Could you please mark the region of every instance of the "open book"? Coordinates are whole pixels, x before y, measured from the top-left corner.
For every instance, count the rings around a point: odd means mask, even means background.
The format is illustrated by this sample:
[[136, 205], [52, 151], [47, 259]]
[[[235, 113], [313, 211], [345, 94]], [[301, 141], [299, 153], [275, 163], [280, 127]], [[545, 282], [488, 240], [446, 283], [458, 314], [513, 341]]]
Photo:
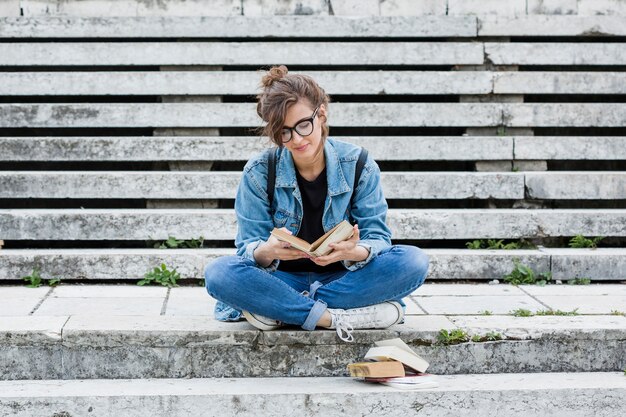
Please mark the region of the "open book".
[[348, 221], [344, 220], [331, 229], [313, 243], [309, 243], [280, 229], [274, 228], [270, 234], [280, 240], [290, 243], [292, 247], [302, 251], [313, 257], [323, 256], [331, 252], [333, 250], [327, 245], [349, 239], [353, 233], [353, 227]]

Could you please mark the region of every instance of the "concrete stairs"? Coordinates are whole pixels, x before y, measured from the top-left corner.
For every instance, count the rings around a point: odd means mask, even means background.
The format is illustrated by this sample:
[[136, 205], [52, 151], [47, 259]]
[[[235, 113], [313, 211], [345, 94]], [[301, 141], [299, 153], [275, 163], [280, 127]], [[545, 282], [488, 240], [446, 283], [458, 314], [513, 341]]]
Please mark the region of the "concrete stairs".
[[[202, 1], [12, 0], [0, 2], [0, 238], [5, 244], [0, 250], [0, 415], [20, 416], [251, 415], [482, 415], [621, 416], [626, 414], [625, 340], [626, 220], [626, 42], [626, 1], [444, 0], [283, 1], [239, 0]], [[428, 279], [447, 284], [426, 285], [408, 298], [406, 323], [381, 331], [356, 331], [356, 344], [343, 344], [332, 331], [305, 332], [295, 328], [262, 333], [245, 323], [218, 323], [211, 318], [214, 301], [198, 286], [167, 289], [132, 285], [161, 262], [177, 270], [188, 285], [196, 285], [208, 260], [234, 252], [232, 243], [236, 230], [233, 199], [243, 163], [268, 145], [249, 131], [260, 124], [253, 104], [262, 66], [287, 64], [291, 71], [312, 74], [333, 98], [330, 108], [331, 136], [365, 146], [380, 165], [394, 242], [422, 246], [432, 260]], [[344, 364], [360, 359], [375, 340], [399, 336], [431, 363], [440, 388], [409, 392], [347, 379]], [[485, 284], [509, 273], [517, 260], [538, 273], [550, 272], [555, 280], [590, 279], [593, 285], [510, 286]], [[534, 249], [467, 249], [466, 243], [476, 239], [532, 242]], [[29, 289], [15, 286], [36, 268], [44, 279], [61, 277], [60, 287]], [[205, 240], [202, 249], [151, 249], [153, 242], [169, 238]], [[449, 345], [437, 344], [441, 329], [461, 329], [478, 340]], [[598, 249], [571, 249], [567, 241], [577, 235], [605, 237]], [[520, 308], [536, 311], [577, 311], [580, 315], [515, 317], [510, 312]], [[498, 333], [502, 339], [487, 341], [485, 335]]]

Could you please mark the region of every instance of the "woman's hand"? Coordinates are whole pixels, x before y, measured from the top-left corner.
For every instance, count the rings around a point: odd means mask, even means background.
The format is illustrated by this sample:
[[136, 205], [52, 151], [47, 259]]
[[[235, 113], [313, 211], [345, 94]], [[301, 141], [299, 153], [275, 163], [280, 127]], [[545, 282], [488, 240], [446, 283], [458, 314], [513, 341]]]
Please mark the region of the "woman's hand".
[[[271, 234], [269, 239], [265, 242], [257, 247], [254, 252], [254, 257], [257, 263], [265, 267], [269, 266], [275, 259], [284, 260], [293, 260], [303, 258], [308, 258], [309, 256], [302, 251], [292, 248], [288, 242], [281, 241]], [[284, 227], [280, 229], [290, 234], [293, 234], [288, 229]]]
[[329, 247], [333, 248], [333, 251], [327, 255], [322, 256], [315, 258], [311, 258], [312, 261], [318, 265], [325, 266], [334, 262], [345, 260], [348, 261], [356, 262], [364, 260], [369, 256], [369, 251], [365, 248], [356, 244], [360, 239], [360, 234], [357, 223], [353, 226], [354, 232], [350, 239], [340, 242], [330, 244]]

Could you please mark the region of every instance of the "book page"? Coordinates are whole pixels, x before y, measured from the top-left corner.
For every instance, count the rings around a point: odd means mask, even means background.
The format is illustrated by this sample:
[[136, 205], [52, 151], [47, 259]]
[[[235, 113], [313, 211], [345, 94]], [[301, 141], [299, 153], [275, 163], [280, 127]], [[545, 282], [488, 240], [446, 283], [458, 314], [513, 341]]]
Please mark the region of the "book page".
[[317, 248], [311, 246], [316, 256], [322, 256], [332, 251], [332, 249], [328, 245], [332, 243], [343, 241], [351, 237], [353, 233], [353, 226], [348, 222], [344, 220], [334, 228], [332, 232], [325, 240], [321, 242]]
[[375, 342], [375, 345], [380, 347], [385, 346], [393, 346], [397, 347], [406, 352], [417, 356], [413, 350], [405, 343], [399, 338], [395, 338], [393, 339], [389, 339]]

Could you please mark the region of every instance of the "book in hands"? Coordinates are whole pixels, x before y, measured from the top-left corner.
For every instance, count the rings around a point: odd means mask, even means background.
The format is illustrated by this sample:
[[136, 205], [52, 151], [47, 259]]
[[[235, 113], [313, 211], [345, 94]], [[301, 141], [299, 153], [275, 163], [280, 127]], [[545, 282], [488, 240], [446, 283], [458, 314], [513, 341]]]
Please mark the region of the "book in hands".
[[354, 228], [348, 221], [344, 220], [331, 229], [313, 243], [309, 243], [304, 240], [277, 228], [272, 229], [271, 235], [275, 236], [278, 240], [290, 243], [292, 247], [297, 249], [313, 257], [323, 256], [333, 251], [329, 244], [340, 242], [349, 239], [353, 234]]

